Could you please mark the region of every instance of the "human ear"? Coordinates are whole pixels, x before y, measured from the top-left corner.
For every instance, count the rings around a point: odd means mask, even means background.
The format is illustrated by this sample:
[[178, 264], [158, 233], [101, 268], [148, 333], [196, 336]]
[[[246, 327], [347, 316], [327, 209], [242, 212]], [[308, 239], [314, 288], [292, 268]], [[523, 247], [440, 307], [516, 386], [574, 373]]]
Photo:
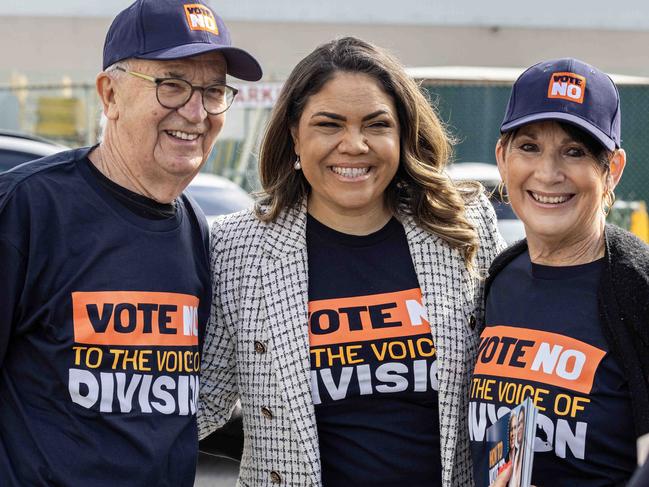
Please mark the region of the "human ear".
[[115, 89], [116, 83], [114, 79], [105, 72], [102, 72], [97, 75], [96, 82], [96, 88], [99, 99], [102, 105], [104, 115], [109, 119], [118, 119], [118, 109], [116, 101], [116, 94]]
[[502, 181], [506, 183], [507, 179], [507, 166], [505, 158], [505, 154], [506, 148], [502, 143], [503, 142], [499, 139], [496, 145], [495, 150], [495, 155], [498, 168]]
[[608, 183], [610, 186], [609, 190], [613, 190], [617, 185], [621, 177], [625, 167], [626, 161], [626, 152], [622, 149], [617, 149], [614, 153], [610, 160], [609, 167]]

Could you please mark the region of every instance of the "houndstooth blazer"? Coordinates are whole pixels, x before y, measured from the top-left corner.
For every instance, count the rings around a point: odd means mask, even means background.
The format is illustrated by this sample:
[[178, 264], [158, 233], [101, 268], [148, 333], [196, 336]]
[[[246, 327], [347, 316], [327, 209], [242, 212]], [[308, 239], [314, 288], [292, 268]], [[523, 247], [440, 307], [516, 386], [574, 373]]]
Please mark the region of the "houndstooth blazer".
[[[311, 391], [308, 322], [308, 280], [306, 234], [306, 208], [304, 204], [298, 208], [286, 211], [272, 223], [262, 223], [249, 211], [223, 217], [212, 226], [211, 250], [214, 293], [210, 321], [204, 346], [198, 419], [200, 436], [204, 437], [227, 420], [238, 398], [242, 405], [245, 440], [238, 485], [251, 486], [278, 484], [300, 487], [321, 485], [319, 447]], [[438, 354], [439, 412], [443, 486], [473, 486], [469, 449], [467, 417], [468, 389], [478, 344], [477, 323], [483, 319], [482, 290], [483, 281], [467, 271], [460, 254], [438, 237], [423, 230], [408, 217], [402, 219]], [[467, 210], [467, 216], [479, 232], [480, 244], [476, 265], [484, 271], [505, 244], [497, 231], [494, 210], [482, 194]]]

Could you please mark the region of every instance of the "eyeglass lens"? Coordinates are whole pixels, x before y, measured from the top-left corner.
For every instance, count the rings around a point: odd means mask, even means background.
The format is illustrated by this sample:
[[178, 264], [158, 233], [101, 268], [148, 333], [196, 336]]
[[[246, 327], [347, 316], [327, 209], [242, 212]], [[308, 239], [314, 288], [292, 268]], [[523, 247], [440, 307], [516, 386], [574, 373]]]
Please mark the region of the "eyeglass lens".
[[[180, 79], [168, 79], [160, 82], [157, 87], [157, 94], [159, 102], [164, 106], [168, 108], [179, 108], [189, 101], [192, 95], [192, 85], [187, 81]], [[217, 114], [226, 111], [230, 106], [233, 101], [234, 95], [233, 91], [227, 86], [223, 85], [211, 85], [202, 89], [202, 95], [203, 105], [206, 111], [211, 114]]]

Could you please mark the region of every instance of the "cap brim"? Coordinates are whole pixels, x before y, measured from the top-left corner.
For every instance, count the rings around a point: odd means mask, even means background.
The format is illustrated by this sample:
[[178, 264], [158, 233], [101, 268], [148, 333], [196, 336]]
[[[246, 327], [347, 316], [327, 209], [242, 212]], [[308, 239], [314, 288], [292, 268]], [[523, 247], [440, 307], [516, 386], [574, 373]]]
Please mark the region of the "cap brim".
[[617, 147], [617, 143], [597, 127], [582, 118], [575, 115], [563, 112], [544, 112], [525, 116], [502, 125], [500, 131], [503, 133], [508, 132], [527, 124], [535, 122], [553, 120], [566, 122], [581, 128], [598, 140], [603, 146], [612, 152]]
[[260, 65], [254, 57], [244, 50], [239, 48], [228, 46], [216, 46], [210, 43], [193, 43], [150, 52], [136, 56], [138, 59], [161, 60], [166, 60], [179, 59], [216, 51], [220, 52], [225, 56], [227, 64], [227, 74], [246, 81], [257, 81], [261, 78], [263, 73]]

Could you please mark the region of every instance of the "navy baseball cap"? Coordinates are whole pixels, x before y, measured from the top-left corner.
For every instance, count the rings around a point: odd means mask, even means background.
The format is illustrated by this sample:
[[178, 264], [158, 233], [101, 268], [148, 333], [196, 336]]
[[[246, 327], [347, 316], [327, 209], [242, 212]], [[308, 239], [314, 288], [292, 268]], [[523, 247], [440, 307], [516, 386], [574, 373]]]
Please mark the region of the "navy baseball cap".
[[106, 37], [103, 56], [103, 69], [119, 61], [130, 58], [157, 60], [167, 60], [184, 58], [214, 51], [221, 52], [227, 61], [227, 73], [242, 80], [257, 81], [262, 77], [262, 69], [254, 57], [244, 50], [232, 46], [230, 34], [221, 17], [215, 14], [208, 5], [196, 0], [138, 0], [119, 13], [112, 23]]
[[616, 86], [609, 76], [590, 65], [573, 58], [563, 58], [539, 63], [527, 69], [514, 83], [504, 118], [500, 129], [501, 133], [508, 132], [527, 124], [540, 121], [550, 120], [566, 122], [585, 130], [610, 151], [620, 147], [621, 136], [620, 103], [619, 94]]

